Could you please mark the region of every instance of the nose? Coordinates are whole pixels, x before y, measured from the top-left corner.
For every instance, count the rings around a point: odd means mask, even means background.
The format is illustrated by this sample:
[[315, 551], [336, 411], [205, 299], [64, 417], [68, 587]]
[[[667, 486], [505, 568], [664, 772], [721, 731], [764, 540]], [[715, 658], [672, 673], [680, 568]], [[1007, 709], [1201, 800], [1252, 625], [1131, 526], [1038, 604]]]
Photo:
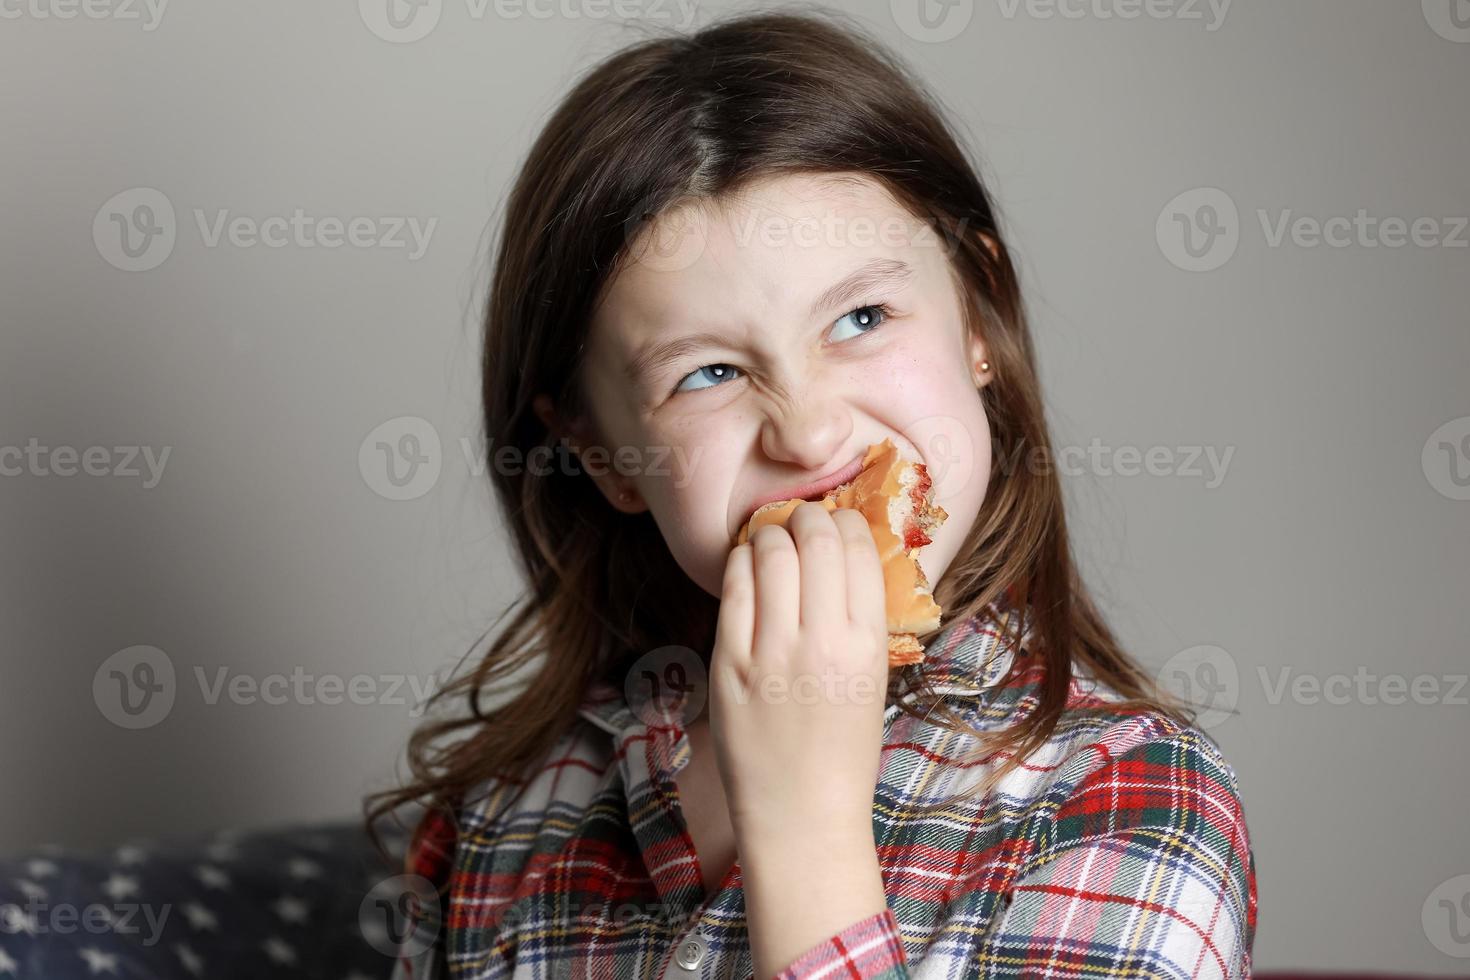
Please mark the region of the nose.
[[770, 416], [762, 423], [762, 448], [769, 459], [788, 463], [811, 473], [823, 472], [835, 462], [848, 462], [835, 459], [848, 443], [853, 427], [850, 411], [838, 399], [817, 397], [788, 405], [784, 411]]

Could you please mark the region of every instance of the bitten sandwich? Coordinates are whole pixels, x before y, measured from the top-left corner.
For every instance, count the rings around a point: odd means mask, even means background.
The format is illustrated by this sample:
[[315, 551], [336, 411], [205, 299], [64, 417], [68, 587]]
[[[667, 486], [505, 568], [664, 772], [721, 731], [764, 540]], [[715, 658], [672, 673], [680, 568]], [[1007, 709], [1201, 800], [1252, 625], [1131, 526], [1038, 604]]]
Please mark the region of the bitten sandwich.
[[[868, 447], [861, 472], [851, 481], [827, 492], [819, 502], [830, 512], [842, 507], [859, 511], [867, 519], [880, 555], [885, 583], [889, 666], [899, 666], [921, 662], [925, 650], [916, 637], [939, 628], [941, 612], [931, 593], [929, 584], [917, 560], [918, 549], [932, 542], [929, 533], [943, 523], [948, 513], [932, 502], [932, 482], [924, 463], [903, 459], [889, 438]], [[770, 502], [755, 511], [736, 537], [736, 545], [745, 543], [756, 529], [767, 524], [785, 525], [803, 499]]]

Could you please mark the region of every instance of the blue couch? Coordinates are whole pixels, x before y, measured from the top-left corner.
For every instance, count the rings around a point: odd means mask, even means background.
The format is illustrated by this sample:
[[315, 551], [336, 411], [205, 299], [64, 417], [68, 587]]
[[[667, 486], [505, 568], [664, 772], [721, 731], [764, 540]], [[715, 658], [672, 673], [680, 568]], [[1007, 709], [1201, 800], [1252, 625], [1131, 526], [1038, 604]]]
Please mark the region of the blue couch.
[[[394, 951], [426, 938], [407, 934], [408, 902], [438, 902], [422, 880], [402, 874], [405, 829], [387, 821], [379, 825], [390, 858], [384, 861], [358, 820], [325, 824], [302, 824], [126, 845], [103, 852], [84, 853], [44, 847], [31, 854], [0, 859], [0, 980], [94, 980], [113, 976], [130, 980], [227, 980], [268, 977], [286, 980], [382, 980], [392, 973]], [[1259, 972], [1256, 980], [1391, 980], [1387, 975]], [[416, 825], [416, 812], [400, 817], [407, 828]]]
[[84, 852], [51, 847], [0, 859], [0, 978], [23, 980], [92, 980], [99, 977], [226, 980], [230, 978], [325, 978], [329, 980], [371, 980], [391, 974], [405, 890], [401, 873], [405, 833], [390, 822], [381, 825], [389, 861], [378, 852], [359, 820], [323, 824], [306, 824], [132, 843], [106, 851]]

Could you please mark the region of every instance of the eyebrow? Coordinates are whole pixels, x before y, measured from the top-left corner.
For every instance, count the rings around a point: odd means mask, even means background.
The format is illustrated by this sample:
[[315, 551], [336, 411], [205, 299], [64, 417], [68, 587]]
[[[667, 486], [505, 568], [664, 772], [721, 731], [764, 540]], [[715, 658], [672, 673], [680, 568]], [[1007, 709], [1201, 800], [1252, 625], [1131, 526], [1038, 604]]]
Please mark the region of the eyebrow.
[[[871, 260], [849, 274], [822, 293], [812, 304], [809, 317], [814, 318], [837, 307], [853, 302], [877, 290], [896, 290], [907, 284], [913, 275], [914, 269], [903, 260], [878, 258]], [[653, 376], [666, 365], [701, 349], [727, 345], [728, 337], [718, 333], [702, 331], [673, 339], [644, 345], [626, 367], [626, 375], [633, 383]]]

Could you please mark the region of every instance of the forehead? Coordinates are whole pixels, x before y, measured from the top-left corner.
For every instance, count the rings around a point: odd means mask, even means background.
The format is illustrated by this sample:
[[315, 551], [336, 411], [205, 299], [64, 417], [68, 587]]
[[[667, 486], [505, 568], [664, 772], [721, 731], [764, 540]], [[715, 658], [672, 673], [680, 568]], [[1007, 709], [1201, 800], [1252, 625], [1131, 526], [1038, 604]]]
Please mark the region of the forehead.
[[626, 263], [608, 288], [590, 327], [589, 345], [615, 358], [625, 358], [655, 336], [704, 330], [720, 331], [736, 341], [751, 328], [805, 315], [813, 298], [841, 277], [876, 257], [899, 258], [923, 274], [934, 261], [944, 261], [940, 249], [923, 246], [925, 228], [874, 179], [856, 174], [783, 175], [752, 182], [737, 193], [716, 199], [681, 202], [648, 225], [629, 243]]

